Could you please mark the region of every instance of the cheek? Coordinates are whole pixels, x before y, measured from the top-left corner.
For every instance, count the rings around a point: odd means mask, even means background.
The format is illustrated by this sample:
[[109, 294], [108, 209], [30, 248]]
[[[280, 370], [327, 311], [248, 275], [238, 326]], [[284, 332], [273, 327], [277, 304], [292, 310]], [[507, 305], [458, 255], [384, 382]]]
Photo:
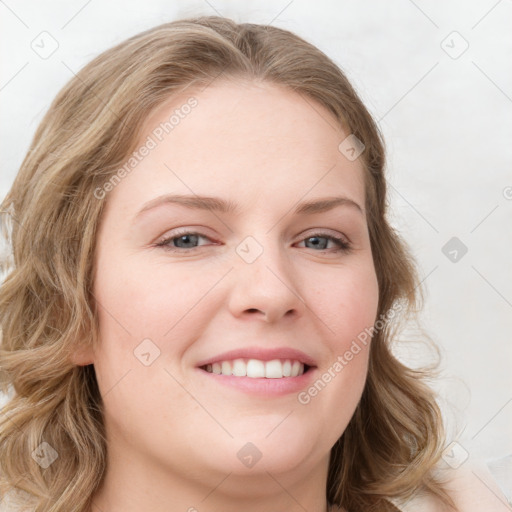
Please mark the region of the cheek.
[[316, 282], [315, 294], [311, 298], [312, 302], [311, 308], [321, 318], [332, 345], [339, 351], [350, 345], [351, 341], [375, 323], [378, 305], [378, 284], [373, 265], [362, 265], [343, 269], [335, 275], [326, 276], [320, 282]]
[[325, 279], [317, 286], [315, 299], [317, 308], [314, 312], [319, 315], [326, 326], [324, 339], [329, 356], [323, 361], [318, 373], [318, 379], [308, 388], [299, 394], [298, 399], [299, 403], [311, 408], [318, 417], [328, 417], [332, 419], [327, 428], [329, 432], [326, 436], [333, 442], [340, 436], [348, 424], [360, 399], [366, 380], [372, 328], [376, 319], [378, 304], [378, 283], [372, 262], [367, 262], [358, 266], [345, 267], [329, 280]]
[[95, 285], [95, 296], [100, 304], [100, 328], [112, 329], [126, 337], [128, 332], [134, 340], [148, 337], [163, 340], [173, 327], [179, 325], [181, 319], [185, 318], [218, 279], [215, 275], [208, 273], [207, 275], [188, 272], [178, 265], [174, 269], [162, 268], [157, 265], [140, 264], [136, 259], [132, 261], [127, 258], [124, 262], [111, 262], [98, 268]]
[[[188, 271], [181, 265], [176, 265], [174, 269], [153, 265], [142, 265], [127, 258], [123, 261], [105, 261], [98, 265], [94, 289], [94, 295], [98, 304], [100, 343], [96, 358], [96, 366], [106, 390], [129, 370], [132, 376], [140, 371], [155, 370], [168, 364], [182, 361], [190, 345], [201, 336], [206, 324], [213, 318], [214, 308], [218, 307], [214, 293], [209, 293], [224, 274], [217, 272], [200, 273]], [[144, 366], [143, 357], [152, 362], [150, 366]]]

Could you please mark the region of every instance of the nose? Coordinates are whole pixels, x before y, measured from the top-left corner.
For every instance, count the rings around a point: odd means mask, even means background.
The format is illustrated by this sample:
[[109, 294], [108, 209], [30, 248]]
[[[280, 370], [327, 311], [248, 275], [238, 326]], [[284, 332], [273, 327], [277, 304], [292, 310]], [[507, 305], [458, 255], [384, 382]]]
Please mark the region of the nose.
[[277, 248], [264, 247], [263, 253], [254, 261], [250, 263], [236, 256], [235, 268], [231, 274], [232, 285], [229, 300], [229, 309], [236, 318], [251, 317], [260, 318], [268, 323], [273, 323], [284, 317], [292, 318], [301, 316], [305, 308], [305, 304], [296, 287], [297, 279], [293, 272], [293, 269], [286, 260], [286, 256]]

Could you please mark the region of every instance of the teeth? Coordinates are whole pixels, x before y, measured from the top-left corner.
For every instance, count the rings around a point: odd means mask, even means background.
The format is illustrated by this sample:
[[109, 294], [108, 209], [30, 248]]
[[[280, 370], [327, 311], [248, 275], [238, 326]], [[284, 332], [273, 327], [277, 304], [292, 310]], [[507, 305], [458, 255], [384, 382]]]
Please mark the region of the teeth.
[[285, 377], [287, 377], [291, 376], [292, 365], [291, 361], [287, 360], [283, 363], [282, 369], [284, 378]]
[[232, 375], [240, 377], [261, 378], [272, 378], [295, 377], [304, 374], [304, 365], [296, 360], [281, 360], [277, 359], [269, 361], [263, 361], [255, 359], [234, 359], [236, 360], [217, 362], [206, 365], [205, 370], [208, 372], [223, 375]]
[[231, 375], [232, 373], [231, 368], [231, 364], [229, 361], [225, 361], [221, 363], [221, 374], [226, 375]]
[[266, 366], [264, 362], [259, 360], [250, 359], [247, 364], [246, 369], [246, 373], [245, 371], [246, 376], [253, 378], [262, 378], [266, 377]]
[[243, 359], [237, 359], [233, 361], [232, 375], [236, 376], [246, 376], [246, 365]]
[[282, 364], [280, 360], [272, 360], [265, 363], [265, 377], [268, 378], [283, 378]]

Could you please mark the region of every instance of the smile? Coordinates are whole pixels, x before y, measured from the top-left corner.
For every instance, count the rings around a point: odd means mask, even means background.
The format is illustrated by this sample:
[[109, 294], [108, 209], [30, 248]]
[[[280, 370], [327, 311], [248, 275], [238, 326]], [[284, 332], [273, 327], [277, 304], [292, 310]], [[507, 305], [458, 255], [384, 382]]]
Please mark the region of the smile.
[[274, 379], [300, 376], [309, 368], [304, 364], [297, 360], [283, 359], [285, 360], [276, 359], [268, 361], [264, 361], [256, 359], [247, 359], [237, 358], [239, 359], [220, 361], [200, 367], [209, 373], [214, 373], [220, 375], [241, 377]]

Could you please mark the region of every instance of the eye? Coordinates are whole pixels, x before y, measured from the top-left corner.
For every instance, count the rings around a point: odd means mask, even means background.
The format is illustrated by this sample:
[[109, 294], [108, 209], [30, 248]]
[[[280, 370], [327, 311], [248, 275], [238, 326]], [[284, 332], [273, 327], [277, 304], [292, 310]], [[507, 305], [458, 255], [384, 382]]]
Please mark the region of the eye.
[[[316, 233], [306, 238], [300, 243], [304, 242], [310, 246], [308, 248], [320, 249], [319, 250], [323, 251], [331, 249], [331, 252], [349, 252], [351, 248], [351, 244], [343, 238], [336, 236], [323, 233]], [[334, 242], [335, 246], [334, 251], [332, 251], [332, 247], [328, 248], [329, 241]]]
[[199, 247], [198, 244], [200, 238], [210, 240], [208, 237], [196, 232], [184, 231], [175, 234], [171, 237], [166, 237], [154, 245], [157, 247], [163, 247], [165, 250], [174, 251], [182, 249], [193, 249]]
[[[187, 249], [191, 250], [196, 249], [205, 244], [199, 244], [199, 239], [212, 240], [208, 237], [198, 232], [188, 231], [184, 231], [176, 233], [172, 236], [166, 237], [155, 244], [156, 247], [162, 247], [164, 250], [176, 252], [182, 250], [188, 253]], [[299, 242], [305, 243], [307, 248], [312, 248], [318, 250], [317, 252], [325, 251], [330, 252], [349, 252], [351, 248], [351, 244], [343, 238], [325, 233], [315, 233]], [[328, 247], [329, 242], [333, 242], [335, 247]]]

